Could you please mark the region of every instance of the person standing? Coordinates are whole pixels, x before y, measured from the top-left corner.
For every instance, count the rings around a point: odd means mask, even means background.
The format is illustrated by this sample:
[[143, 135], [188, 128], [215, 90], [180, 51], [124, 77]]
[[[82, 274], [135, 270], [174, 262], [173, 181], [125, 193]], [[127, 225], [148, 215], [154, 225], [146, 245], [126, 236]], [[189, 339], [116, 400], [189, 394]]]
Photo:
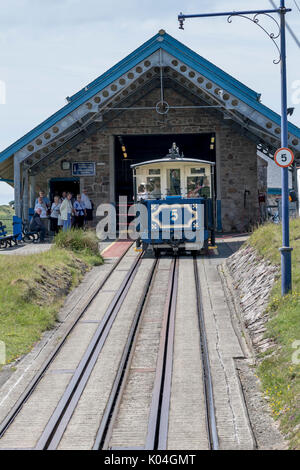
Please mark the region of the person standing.
[[42, 198], [43, 201], [47, 208], [48, 211], [50, 208], [50, 200], [45, 196], [45, 192], [41, 190], [40, 192], [39, 190], [39, 196], [36, 198], [35, 205], [37, 205], [40, 198]]
[[59, 196], [55, 196], [54, 198], [54, 202], [53, 202], [51, 207], [50, 222], [50, 230], [56, 234], [59, 231], [58, 220], [60, 216], [60, 210], [61, 204]]
[[83, 228], [84, 223], [84, 219], [86, 215], [86, 211], [85, 206], [81, 199], [81, 195], [79, 194], [77, 195], [77, 199], [74, 203], [74, 207], [75, 219], [74, 227], [81, 228]]
[[81, 196], [81, 200], [85, 207], [86, 213], [85, 220], [88, 227], [91, 227], [93, 219], [93, 206], [92, 202], [88, 196], [87, 194], [87, 190], [85, 189], [84, 188]]
[[37, 199], [34, 210], [41, 209], [40, 218], [45, 228], [46, 234], [48, 233], [49, 229], [48, 207], [45, 202], [42, 196], [41, 196]]
[[62, 203], [60, 209], [60, 215], [61, 219], [63, 222], [63, 231], [66, 231], [71, 229], [71, 221], [72, 213], [74, 212], [73, 207], [71, 200], [72, 199], [72, 195], [70, 192], [66, 194], [68, 195], [67, 196]]

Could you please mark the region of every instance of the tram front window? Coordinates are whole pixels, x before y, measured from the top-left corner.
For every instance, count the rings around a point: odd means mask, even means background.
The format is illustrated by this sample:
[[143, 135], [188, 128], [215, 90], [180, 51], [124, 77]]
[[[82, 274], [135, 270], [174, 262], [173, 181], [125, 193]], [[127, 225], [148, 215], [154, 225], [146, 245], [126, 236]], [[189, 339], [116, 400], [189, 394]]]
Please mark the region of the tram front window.
[[211, 196], [211, 190], [209, 180], [209, 178], [205, 176], [201, 176], [203, 177], [187, 177], [187, 196], [188, 198], [199, 197], [210, 198]]
[[180, 175], [180, 169], [169, 169], [167, 173], [167, 183], [168, 195], [172, 196], [179, 195], [181, 194]]
[[147, 177], [147, 182], [148, 198], [151, 199], [160, 199], [161, 197], [161, 186], [160, 177]]

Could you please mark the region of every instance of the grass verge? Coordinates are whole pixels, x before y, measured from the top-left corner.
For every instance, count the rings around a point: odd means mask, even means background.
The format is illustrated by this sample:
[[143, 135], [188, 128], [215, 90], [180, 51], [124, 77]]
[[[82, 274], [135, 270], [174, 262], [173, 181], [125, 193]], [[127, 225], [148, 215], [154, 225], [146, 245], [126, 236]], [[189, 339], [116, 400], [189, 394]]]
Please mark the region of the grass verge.
[[[81, 281], [85, 272], [93, 266], [102, 264], [103, 260], [98, 251], [98, 242], [97, 251], [84, 244], [81, 248], [77, 245], [76, 249], [68, 245], [65, 249], [62, 236], [58, 244], [54, 244], [49, 251], [38, 254], [24, 256], [0, 255], [0, 340], [5, 343], [6, 351], [6, 363], [11, 362], [22, 355], [30, 351], [34, 343], [38, 341], [44, 331], [51, 328], [55, 323], [57, 314], [63, 303], [67, 294]], [[96, 235], [91, 231], [78, 234], [73, 232], [69, 236], [68, 240], [73, 237], [91, 241], [97, 242]]]
[[[293, 291], [282, 299], [281, 294], [281, 278], [275, 285], [271, 294], [270, 302], [267, 309], [270, 317], [267, 326], [266, 336], [274, 339], [276, 346], [266, 357], [262, 356], [258, 371], [264, 391], [269, 400], [274, 418], [279, 421], [281, 430], [288, 439], [292, 449], [300, 449], [300, 218], [291, 221], [291, 246], [293, 247], [292, 260]], [[280, 265], [280, 253], [278, 249], [281, 245], [281, 225], [267, 224], [254, 232], [248, 242], [265, 258], [274, 264]]]
[[13, 232], [13, 216], [15, 213], [13, 209], [8, 205], [0, 205], [0, 220], [6, 228], [5, 230], [7, 233], [8, 234], [12, 234]]

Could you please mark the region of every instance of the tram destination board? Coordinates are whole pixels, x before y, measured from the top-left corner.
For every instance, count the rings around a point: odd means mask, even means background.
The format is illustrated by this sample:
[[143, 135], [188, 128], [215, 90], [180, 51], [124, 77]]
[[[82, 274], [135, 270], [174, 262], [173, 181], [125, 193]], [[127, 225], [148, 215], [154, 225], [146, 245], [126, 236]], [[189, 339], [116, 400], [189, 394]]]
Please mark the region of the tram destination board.
[[95, 162], [76, 162], [72, 163], [72, 175], [75, 176], [95, 176]]

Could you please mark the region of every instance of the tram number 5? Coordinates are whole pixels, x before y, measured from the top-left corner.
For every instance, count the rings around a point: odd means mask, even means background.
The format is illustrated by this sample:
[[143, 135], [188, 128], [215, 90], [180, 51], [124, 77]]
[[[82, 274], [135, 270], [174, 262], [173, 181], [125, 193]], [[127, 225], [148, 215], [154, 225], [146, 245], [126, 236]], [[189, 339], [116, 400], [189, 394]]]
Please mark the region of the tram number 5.
[[172, 209], [171, 212], [171, 219], [172, 221], [176, 221], [178, 218], [178, 210], [176, 209]]

